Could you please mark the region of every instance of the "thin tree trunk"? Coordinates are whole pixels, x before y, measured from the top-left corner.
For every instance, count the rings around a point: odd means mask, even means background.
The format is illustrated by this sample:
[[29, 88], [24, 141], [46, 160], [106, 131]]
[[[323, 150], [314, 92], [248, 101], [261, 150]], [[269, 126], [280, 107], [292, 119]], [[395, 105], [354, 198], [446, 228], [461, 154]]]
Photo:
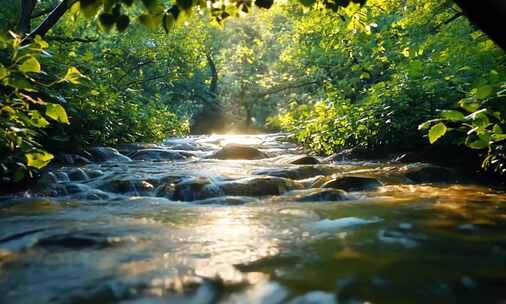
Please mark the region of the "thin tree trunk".
[[216, 66], [213, 60], [211, 55], [208, 53], [206, 53], [206, 57], [209, 65], [209, 67], [211, 74], [211, 78], [210, 91], [215, 94], [217, 93], [218, 79], [218, 75]]
[[37, 3], [37, 0], [22, 0], [21, 3], [21, 15], [19, 20], [18, 29], [19, 33], [21, 34], [25, 34], [30, 32], [31, 30], [31, 25], [32, 13]]

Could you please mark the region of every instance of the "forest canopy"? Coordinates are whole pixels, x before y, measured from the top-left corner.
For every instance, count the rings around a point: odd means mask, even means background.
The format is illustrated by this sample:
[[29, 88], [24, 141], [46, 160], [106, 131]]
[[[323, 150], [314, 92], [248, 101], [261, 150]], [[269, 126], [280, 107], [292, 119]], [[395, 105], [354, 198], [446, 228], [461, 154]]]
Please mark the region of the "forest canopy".
[[[89, 0], [3, 1], [0, 22], [0, 171], [3, 183], [12, 183], [36, 176], [40, 170], [63, 155], [94, 146], [139, 142], [158, 142], [169, 136], [180, 136], [190, 133], [263, 130], [281, 130], [293, 133], [293, 138], [314, 151], [328, 155], [348, 149], [378, 156], [440, 147], [441, 151], [465, 151], [486, 170], [505, 174], [505, 122], [506, 64], [501, 34], [469, 13], [469, 1], [372, 0], [364, 1], [223, 1]], [[489, 7], [491, 19], [502, 10]]]

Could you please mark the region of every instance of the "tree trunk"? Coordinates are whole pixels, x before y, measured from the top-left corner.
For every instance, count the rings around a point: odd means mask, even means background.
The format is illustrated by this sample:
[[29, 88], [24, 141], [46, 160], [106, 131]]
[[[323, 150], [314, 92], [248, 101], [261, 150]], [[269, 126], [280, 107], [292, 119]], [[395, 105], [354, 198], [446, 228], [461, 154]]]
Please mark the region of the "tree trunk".
[[216, 66], [213, 60], [211, 55], [208, 53], [206, 53], [206, 57], [209, 65], [209, 67], [211, 74], [211, 79], [210, 90], [213, 94], [217, 94], [218, 79], [218, 75]]
[[18, 29], [19, 33], [24, 35], [25, 34], [29, 33], [31, 30], [31, 21], [32, 17], [31, 16], [36, 4], [37, 4], [37, 0], [22, 0], [21, 3], [21, 15], [19, 20]]
[[464, 14], [493, 40], [498, 45], [504, 50], [506, 50], [506, 32], [504, 28], [506, 17], [506, 1], [502, 0], [454, 0], [457, 5], [461, 8]]

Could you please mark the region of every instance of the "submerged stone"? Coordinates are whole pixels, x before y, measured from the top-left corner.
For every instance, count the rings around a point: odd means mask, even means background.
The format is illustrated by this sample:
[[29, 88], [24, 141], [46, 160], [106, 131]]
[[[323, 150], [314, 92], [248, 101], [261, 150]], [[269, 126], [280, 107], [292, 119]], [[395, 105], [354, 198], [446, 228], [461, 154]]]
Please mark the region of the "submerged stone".
[[295, 201], [304, 202], [308, 202], [329, 201], [342, 201], [348, 199], [346, 192], [342, 190], [336, 189], [315, 189], [307, 194], [303, 194], [295, 197]]
[[126, 193], [131, 192], [139, 194], [145, 194], [154, 190], [154, 186], [150, 183], [146, 181], [142, 180], [124, 180], [117, 179], [111, 180], [107, 182], [100, 186], [101, 189], [106, 191], [118, 193]]
[[261, 151], [253, 147], [245, 145], [233, 144], [227, 144], [227, 145], [210, 156], [209, 158], [220, 159], [242, 159], [249, 160], [267, 158], [268, 155]]
[[415, 164], [408, 165], [401, 168], [401, 173], [405, 173], [403, 174], [412, 181], [417, 183], [444, 182], [456, 182], [460, 179], [456, 172], [448, 168], [438, 166], [434, 165], [426, 164], [415, 163]]
[[287, 191], [295, 189], [300, 189], [304, 186], [301, 184], [289, 179], [278, 177], [267, 177], [254, 177], [223, 182], [219, 184], [220, 189], [227, 195], [242, 196], [256, 196], [279, 195]]
[[92, 147], [87, 150], [92, 156], [95, 160], [100, 162], [107, 161], [130, 161], [132, 160], [128, 157], [120, 153], [116, 149], [109, 147]]
[[68, 173], [68, 176], [70, 180], [88, 180], [89, 178], [88, 174], [81, 168], [77, 168], [75, 169], [74, 169]]
[[152, 161], [161, 160], [171, 160], [169, 161], [178, 160], [182, 160], [194, 156], [193, 154], [188, 152], [182, 151], [175, 151], [160, 149], [144, 149], [135, 152], [132, 156], [133, 159], [138, 160], [148, 160]]
[[343, 177], [338, 177], [322, 184], [320, 188], [327, 188], [342, 189], [346, 191], [360, 191], [372, 189], [376, 188], [382, 185], [377, 179], [368, 177], [348, 176], [341, 176]]
[[252, 172], [253, 175], [263, 175], [279, 177], [294, 179], [304, 179], [325, 174], [326, 172], [320, 168], [313, 166], [300, 166], [292, 168], [280, 169], [267, 169], [257, 170]]
[[185, 201], [189, 201], [200, 200], [223, 195], [223, 193], [220, 188], [216, 186], [216, 184], [208, 178], [204, 177], [195, 177], [186, 179], [180, 182], [175, 185], [174, 192], [172, 198], [175, 200]]
[[312, 156], [302, 156], [290, 162], [292, 164], [302, 165], [306, 165], [319, 164], [320, 162], [319, 160]]

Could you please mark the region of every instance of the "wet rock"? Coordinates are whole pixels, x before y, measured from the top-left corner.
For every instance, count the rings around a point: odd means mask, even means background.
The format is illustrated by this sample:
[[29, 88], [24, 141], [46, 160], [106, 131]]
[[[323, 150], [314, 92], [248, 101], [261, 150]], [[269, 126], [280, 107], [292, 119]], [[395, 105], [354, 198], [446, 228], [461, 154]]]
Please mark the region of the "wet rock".
[[108, 237], [99, 233], [95, 233], [90, 232], [86, 233], [69, 233], [67, 234], [50, 236], [39, 240], [37, 245], [46, 248], [53, 248], [57, 247], [74, 249], [93, 248], [104, 248], [112, 245]]
[[292, 164], [302, 165], [306, 165], [319, 164], [320, 162], [319, 160], [314, 157], [310, 156], [302, 156], [290, 162]]
[[58, 182], [57, 176], [52, 172], [45, 172], [39, 179], [35, 187], [36, 190], [42, 190], [49, 187], [49, 186]]
[[88, 174], [82, 169], [81, 168], [78, 168], [74, 169], [68, 173], [68, 176], [70, 180], [88, 180], [89, 178]]
[[155, 144], [143, 143], [133, 143], [131, 144], [121, 144], [116, 147], [118, 151], [122, 154], [130, 156], [137, 151], [147, 149], [155, 149], [159, 148], [159, 146]]
[[73, 194], [87, 191], [91, 188], [88, 186], [83, 184], [75, 183], [64, 184], [66, 194]]
[[224, 194], [221, 190], [213, 181], [208, 178], [202, 177], [195, 177], [186, 179], [176, 184], [175, 187], [173, 197], [174, 200], [186, 201], [190, 201], [199, 200], [220, 196]]
[[406, 166], [400, 169], [403, 174], [412, 181], [417, 183], [444, 182], [456, 182], [459, 180], [459, 176], [453, 170], [443, 167], [428, 164], [415, 163]]
[[99, 161], [97, 162], [110, 161], [112, 160], [117, 161], [130, 161], [132, 160], [128, 157], [124, 155], [119, 153], [116, 149], [109, 147], [92, 147], [87, 150], [87, 152], [91, 154], [94, 160]]
[[195, 144], [185, 143], [176, 143], [178, 144], [170, 145], [170, 148], [173, 150], [192, 151], [195, 151], [200, 150], [200, 147]]
[[56, 156], [56, 160], [60, 163], [64, 165], [79, 166], [89, 164], [92, 162], [87, 158], [83, 156], [76, 154], [59, 154]]
[[91, 190], [84, 192], [80, 193], [70, 196], [74, 199], [96, 200], [107, 200], [111, 199], [111, 195], [103, 191], [96, 189], [89, 189]]
[[175, 188], [175, 184], [171, 182], [168, 182], [162, 185], [161, 185], [156, 189], [155, 194], [158, 197], [172, 198], [174, 196]]
[[218, 185], [226, 195], [239, 196], [257, 196], [278, 195], [290, 190], [303, 188], [302, 184], [301, 184], [289, 179], [278, 177], [253, 177], [242, 179], [223, 182]]
[[343, 177], [338, 177], [331, 180], [321, 185], [321, 188], [328, 188], [341, 189], [347, 191], [360, 191], [372, 189], [376, 188], [382, 185], [377, 179], [368, 177], [348, 176], [341, 176]]
[[326, 172], [320, 168], [313, 166], [298, 166], [293, 168], [279, 169], [268, 169], [256, 170], [251, 173], [254, 175], [265, 175], [279, 177], [294, 179], [304, 179], [320, 175], [324, 175]]
[[221, 197], [208, 198], [208, 199], [193, 201], [193, 203], [203, 205], [209, 204], [226, 205], [242, 205], [256, 200], [250, 197], [236, 196], [219, 196]]
[[100, 189], [111, 192], [118, 193], [128, 193], [145, 194], [150, 192], [154, 190], [154, 186], [150, 183], [146, 181], [142, 180], [128, 180], [114, 179], [107, 182], [100, 186]]
[[301, 202], [306, 202], [329, 201], [341, 201], [349, 199], [345, 191], [338, 189], [316, 189], [306, 194], [302, 194], [295, 197], [295, 200]]
[[178, 160], [182, 160], [195, 155], [187, 152], [181, 151], [175, 151], [159, 149], [144, 149], [136, 152], [131, 157], [136, 160], [148, 160], [152, 161], [159, 160], [171, 160], [169, 161]]
[[221, 149], [210, 156], [210, 158], [219, 159], [242, 159], [249, 160], [267, 158], [267, 154], [257, 149], [250, 146], [245, 145], [233, 144], [228, 144]]

